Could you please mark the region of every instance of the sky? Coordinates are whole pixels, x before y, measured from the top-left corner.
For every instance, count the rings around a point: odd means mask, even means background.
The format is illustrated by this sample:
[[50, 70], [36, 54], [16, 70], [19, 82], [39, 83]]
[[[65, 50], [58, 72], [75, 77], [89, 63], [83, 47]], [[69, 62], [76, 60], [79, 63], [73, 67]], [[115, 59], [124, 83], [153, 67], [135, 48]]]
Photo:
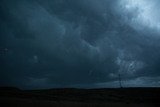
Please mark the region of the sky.
[[98, 88], [119, 87], [119, 75], [120, 75], [123, 88], [124, 87], [160, 87], [160, 13], [160, 0], [81, 0], [0, 0], [0, 86], [12, 86], [25, 89], [52, 88]]

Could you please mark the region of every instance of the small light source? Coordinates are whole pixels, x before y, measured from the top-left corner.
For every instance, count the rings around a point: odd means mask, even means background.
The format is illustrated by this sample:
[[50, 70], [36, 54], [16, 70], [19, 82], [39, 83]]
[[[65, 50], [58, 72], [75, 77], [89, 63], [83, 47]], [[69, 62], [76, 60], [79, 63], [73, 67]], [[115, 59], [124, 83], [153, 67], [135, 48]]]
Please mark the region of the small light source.
[[38, 56], [36, 55], [34, 55], [33, 58], [34, 63], [38, 63], [39, 61]]

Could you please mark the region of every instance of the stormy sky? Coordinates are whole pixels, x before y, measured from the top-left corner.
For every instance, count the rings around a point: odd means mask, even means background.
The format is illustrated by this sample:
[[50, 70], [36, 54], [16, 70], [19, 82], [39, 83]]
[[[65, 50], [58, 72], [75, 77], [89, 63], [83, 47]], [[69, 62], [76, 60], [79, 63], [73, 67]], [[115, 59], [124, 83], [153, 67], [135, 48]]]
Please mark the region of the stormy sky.
[[123, 87], [160, 87], [160, 10], [160, 0], [0, 0], [0, 86], [13, 86], [26, 89], [43, 88], [60, 88], [64, 87], [87, 88], [119, 87], [119, 73], [122, 79], [122, 83]]

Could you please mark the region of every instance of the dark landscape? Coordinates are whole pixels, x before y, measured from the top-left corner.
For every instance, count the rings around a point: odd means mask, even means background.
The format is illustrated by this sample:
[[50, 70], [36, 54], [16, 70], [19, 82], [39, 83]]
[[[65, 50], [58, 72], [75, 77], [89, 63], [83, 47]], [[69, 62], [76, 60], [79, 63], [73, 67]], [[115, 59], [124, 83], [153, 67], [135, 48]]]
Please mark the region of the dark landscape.
[[160, 0], [0, 0], [0, 107], [160, 107]]
[[159, 107], [160, 105], [160, 100], [159, 102], [160, 96], [160, 89], [158, 88], [114, 88], [94, 89], [80, 89], [72, 88], [52, 89], [31, 90], [21, 90], [17, 88], [7, 87], [2, 87], [4, 88], [0, 88], [0, 106], [3, 107]]

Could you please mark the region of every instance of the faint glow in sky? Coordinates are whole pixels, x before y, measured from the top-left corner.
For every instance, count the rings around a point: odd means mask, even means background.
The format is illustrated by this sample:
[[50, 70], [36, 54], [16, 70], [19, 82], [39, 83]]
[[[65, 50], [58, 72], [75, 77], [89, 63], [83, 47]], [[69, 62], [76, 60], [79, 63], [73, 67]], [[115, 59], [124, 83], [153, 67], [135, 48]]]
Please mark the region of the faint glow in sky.
[[133, 21], [136, 21], [137, 19], [137, 22], [145, 26], [147, 26], [151, 28], [160, 29], [160, 16], [159, 14], [160, 10], [159, 12], [156, 2], [157, 4], [157, 0], [152, 0], [154, 1], [148, 0], [126, 0], [122, 2], [125, 4], [125, 9], [128, 11], [133, 13], [133, 15], [135, 11], [138, 10], [138, 14]]
[[33, 57], [33, 61], [34, 63], [38, 63], [39, 60], [37, 55], [34, 55]]
[[144, 63], [138, 60], [135, 60], [132, 55], [132, 54], [129, 53], [122, 50], [119, 50], [119, 54], [116, 60], [116, 64], [118, 65], [120, 69], [119, 68], [119, 73], [123, 74], [124, 76], [124, 74], [130, 76], [132, 76], [136, 74], [138, 70], [142, 69], [145, 65]]

